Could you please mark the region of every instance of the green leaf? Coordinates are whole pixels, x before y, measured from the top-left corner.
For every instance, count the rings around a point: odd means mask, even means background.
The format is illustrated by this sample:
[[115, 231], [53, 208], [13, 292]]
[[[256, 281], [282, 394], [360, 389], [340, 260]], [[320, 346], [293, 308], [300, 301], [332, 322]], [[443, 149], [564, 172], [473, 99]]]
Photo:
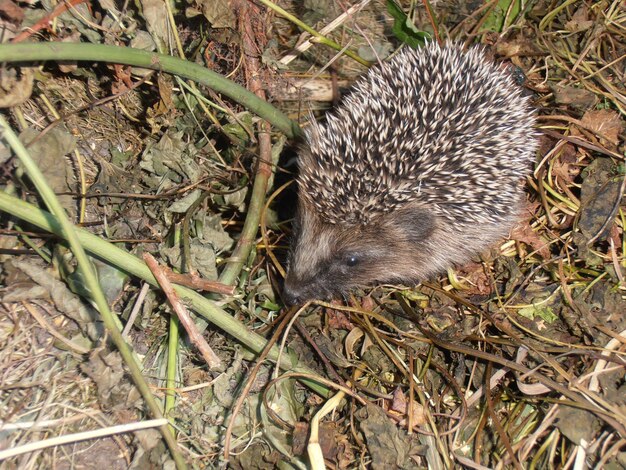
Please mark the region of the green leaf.
[[[503, 28], [510, 25], [516, 19], [520, 12], [520, 0], [500, 0], [490, 12], [481, 29], [482, 32], [487, 31], [502, 32]], [[505, 26], [504, 22], [508, 11], [509, 13], [508, 21]]]
[[394, 0], [387, 0], [387, 11], [395, 19], [392, 31], [396, 38], [413, 48], [417, 48], [423, 46], [426, 39], [430, 39], [430, 34], [424, 31], [420, 31], [413, 23], [408, 16]]
[[557, 320], [557, 316], [550, 307], [542, 307], [533, 305], [520, 309], [518, 312], [518, 314], [533, 321], [537, 316], [546, 322], [546, 323], [550, 324]]

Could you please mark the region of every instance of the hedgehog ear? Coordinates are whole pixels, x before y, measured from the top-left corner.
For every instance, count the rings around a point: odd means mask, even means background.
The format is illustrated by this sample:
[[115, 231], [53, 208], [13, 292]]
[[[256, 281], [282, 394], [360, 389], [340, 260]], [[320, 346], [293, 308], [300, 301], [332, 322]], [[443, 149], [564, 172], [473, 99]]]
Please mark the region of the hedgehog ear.
[[399, 220], [400, 229], [410, 243], [420, 243], [432, 235], [436, 227], [436, 219], [432, 212], [426, 208], [422, 207], [409, 207], [400, 210], [401, 215], [395, 220]]

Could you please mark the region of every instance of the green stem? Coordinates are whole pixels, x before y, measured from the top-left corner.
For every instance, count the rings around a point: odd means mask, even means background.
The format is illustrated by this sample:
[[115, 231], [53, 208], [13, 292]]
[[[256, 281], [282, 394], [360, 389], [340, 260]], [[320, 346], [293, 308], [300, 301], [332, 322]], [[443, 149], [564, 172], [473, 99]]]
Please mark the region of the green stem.
[[[162, 412], [141, 372], [141, 368], [136, 361], [130, 348], [126, 342], [117, 326], [106, 299], [98, 282], [96, 274], [90, 261], [79, 239], [77, 231], [68, 219], [63, 208], [55, 194], [46, 181], [45, 177], [32, 159], [22, 143], [10, 127], [2, 115], [0, 115], [0, 127], [3, 131], [2, 137], [14, 151], [40, 195], [55, 217], [58, 234], [68, 241], [77, 262], [79, 270], [112, 340], [118, 349], [129, 370], [134, 382], [144, 399], [147, 406], [154, 418], [163, 418]], [[176, 441], [168, 426], [164, 425], [159, 428], [161, 433], [169, 448], [178, 469], [187, 469], [185, 461], [178, 449]]]
[[269, 178], [272, 172], [271, 163], [266, 160], [272, 152], [270, 138], [268, 134], [268, 123], [261, 123], [261, 129], [259, 133], [259, 159], [257, 165], [257, 169], [246, 217], [239, 239], [236, 246], [228, 260], [219, 278], [220, 282], [227, 285], [234, 285], [249, 255], [256, 238], [257, 233], [262, 212], [264, 208]]
[[229, 97], [264, 119], [283, 132], [289, 137], [293, 138], [302, 134], [298, 124], [290, 119], [276, 108], [241, 86], [202, 66], [191, 62], [167, 55], [124, 47], [96, 44], [79, 43], [43, 42], [42, 43], [14, 44], [0, 44], [0, 62], [21, 63], [44, 61], [90, 61], [122, 64], [146, 68], [164, 72], [198, 82], [211, 88], [217, 92]]
[[[169, 420], [170, 412], [174, 409], [176, 400], [176, 392], [175, 394], [176, 382], [177, 364], [179, 345], [179, 322], [178, 317], [174, 314], [170, 314], [169, 331], [167, 361], [166, 391], [165, 398], [165, 409], [164, 414]], [[174, 426], [169, 426], [174, 435], [176, 434]]]

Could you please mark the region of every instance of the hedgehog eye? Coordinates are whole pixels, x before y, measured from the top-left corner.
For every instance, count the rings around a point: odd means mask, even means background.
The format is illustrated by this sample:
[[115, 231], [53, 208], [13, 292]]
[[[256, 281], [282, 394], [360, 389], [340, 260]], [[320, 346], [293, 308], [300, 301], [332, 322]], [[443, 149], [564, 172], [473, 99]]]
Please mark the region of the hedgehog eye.
[[352, 267], [356, 266], [359, 262], [359, 260], [357, 256], [353, 255], [349, 255], [346, 257], [346, 261], [345, 261], [347, 266]]

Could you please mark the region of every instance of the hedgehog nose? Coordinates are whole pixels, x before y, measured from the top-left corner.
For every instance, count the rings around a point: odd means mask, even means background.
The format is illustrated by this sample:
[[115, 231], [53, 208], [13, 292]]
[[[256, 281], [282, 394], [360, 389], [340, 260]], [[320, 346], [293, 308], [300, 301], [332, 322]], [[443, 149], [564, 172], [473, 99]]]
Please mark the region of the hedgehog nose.
[[288, 283], [285, 283], [283, 290], [283, 297], [285, 302], [287, 306], [292, 306], [301, 303], [301, 296], [299, 292], [291, 287]]

